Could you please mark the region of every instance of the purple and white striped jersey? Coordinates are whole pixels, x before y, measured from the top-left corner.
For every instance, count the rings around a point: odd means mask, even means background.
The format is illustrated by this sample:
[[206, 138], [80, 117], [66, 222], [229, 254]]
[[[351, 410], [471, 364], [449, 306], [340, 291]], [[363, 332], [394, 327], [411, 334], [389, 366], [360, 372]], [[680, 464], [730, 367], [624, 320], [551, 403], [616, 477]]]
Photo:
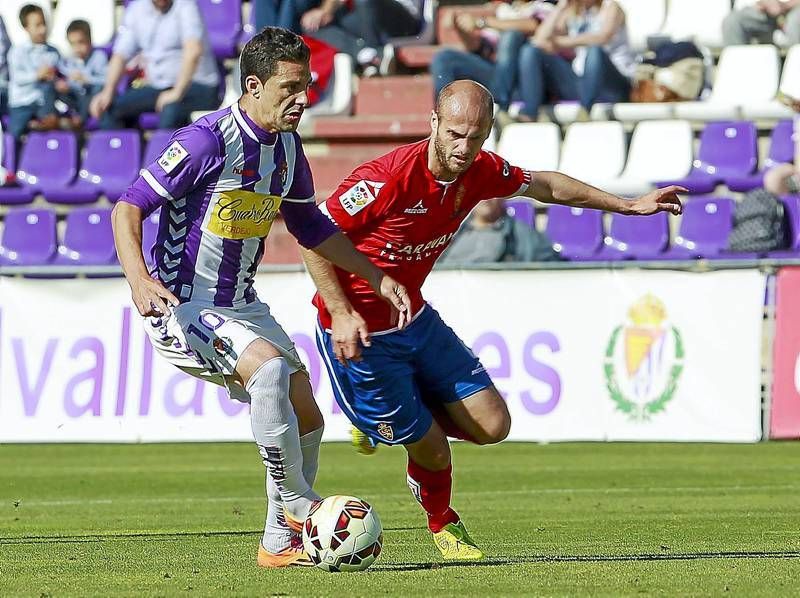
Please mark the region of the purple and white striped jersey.
[[[264, 251], [264, 239], [279, 211], [283, 213], [289, 227], [292, 209], [312, 210], [321, 215], [315, 206], [312, 176], [297, 133], [268, 133], [259, 127], [235, 104], [207, 116], [176, 132], [162, 156], [142, 170], [140, 177], [121, 199], [139, 207], [145, 216], [161, 206], [159, 232], [153, 251], [154, 275], [182, 301], [197, 301], [223, 307], [239, 307], [256, 301], [253, 280]], [[312, 246], [335, 232], [313, 216]]]

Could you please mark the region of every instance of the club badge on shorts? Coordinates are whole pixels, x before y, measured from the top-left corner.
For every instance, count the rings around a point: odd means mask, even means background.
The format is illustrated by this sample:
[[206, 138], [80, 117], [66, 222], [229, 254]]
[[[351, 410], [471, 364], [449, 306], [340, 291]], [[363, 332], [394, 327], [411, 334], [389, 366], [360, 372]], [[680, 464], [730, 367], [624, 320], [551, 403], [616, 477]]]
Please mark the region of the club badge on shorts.
[[388, 441], [393, 441], [394, 435], [393, 428], [388, 423], [382, 422], [377, 423], [377, 432], [384, 438]]

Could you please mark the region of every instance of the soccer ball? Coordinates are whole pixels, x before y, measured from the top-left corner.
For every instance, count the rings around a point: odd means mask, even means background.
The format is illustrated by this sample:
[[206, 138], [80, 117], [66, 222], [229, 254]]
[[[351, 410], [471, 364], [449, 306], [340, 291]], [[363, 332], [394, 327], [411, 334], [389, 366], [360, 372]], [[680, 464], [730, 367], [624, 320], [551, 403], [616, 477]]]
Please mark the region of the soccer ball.
[[331, 496], [313, 505], [303, 527], [302, 537], [304, 548], [315, 565], [323, 570], [331, 572], [365, 570], [377, 559], [382, 547], [382, 526], [378, 515], [369, 503], [358, 498], [350, 496]]

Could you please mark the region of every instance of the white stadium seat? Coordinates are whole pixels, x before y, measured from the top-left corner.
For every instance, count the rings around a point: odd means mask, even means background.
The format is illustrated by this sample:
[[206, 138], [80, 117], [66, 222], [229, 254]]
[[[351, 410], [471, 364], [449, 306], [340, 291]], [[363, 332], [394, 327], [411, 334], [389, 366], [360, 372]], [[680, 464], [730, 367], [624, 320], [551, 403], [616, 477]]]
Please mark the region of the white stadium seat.
[[497, 153], [514, 165], [531, 171], [554, 170], [558, 168], [561, 140], [559, 127], [554, 123], [517, 123], [504, 126], [498, 145]]
[[[780, 92], [791, 98], [800, 99], [800, 45], [796, 45], [789, 48], [783, 67], [779, 88]], [[748, 119], [784, 119], [793, 117], [794, 113], [789, 107], [776, 99], [765, 102], [749, 102], [742, 107], [743, 116]]]
[[749, 105], [763, 105], [773, 100], [778, 89], [779, 77], [779, 56], [777, 48], [772, 45], [750, 45], [748, 46], [729, 46], [722, 50], [710, 96], [705, 101], [681, 102], [675, 105], [675, 113], [677, 117], [693, 120], [730, 120], [741, 117], [741, 107]]
[[20, 9], [27, 4], [33, 4], [41, 6], [44, 12], [46, 21], [48, 25], [52, 25], [52, 2], [49, 0], [0, 0], [0, 17], [2, 17], [7, 32], [12, 45], [17, 44], [29, 39], [28, 35], [20, 23], [19, 16]]
[[611, 192], [626, 196], [635, 196], [645, 193], [653, 188], [654, 181], [683, 179], [690, 171], [693, 160], [693, 137], [690, 123], [682, 120], [644, 121], [637, 125], [632, 136], [626, 165], [620, 177], [608, 183], [606, 189]]
[[602, 186], [619, 177], [625, 162], [625, 136], [622, 123], [614, 120], [604, 122], [596, 122], [574, 123], [567, 128], [562, 148], [559, 170], [569, 175], [595, 185]]
[[647, 37], [656, 34], [660, 31], [665, 20], [666, 12], [666, 0], [618, 0], [626, 15], [626, 21], [629, 38], [632, 47], [639, 52], [647, 48]]
[[66, 37], [66, 29], [72, 20], [81, 19], [85, 20], [90, 24], [93, 44], [97, 46], [107, 46], [111, 41], [115, 32], [115, 0], [92, 0], [88, 2], [84, 0], [59, 0], [53, 16], [49, 40], [62, 54], [69, 53], [70, 49]]
[[674, 118], [674, 104], [669, 102], [655, 103], [642, 102], [642, 103], [627, 102], [614, 104], [612, 108], [613, 117], [618, 120], [624, 122], [636, 122], [648, 120], [662, 120]]
[[[552, 105], [553, 116], [556, 121], [564, 126], [580, 120], [583, 113], [581, 106], [578, 102], [566, 102]], [[593, 105], [590, 114], [590, 120], [595, 121], [600, 121], [609, 120], [612, 104], [600, 102]]]
[[722, 21], [731, 11], [731, 0], [669, 0], [666, 19], [661, 34], [670, 36], [675, 41], [693, 39], [696, 43], [714, 48], [722, 47]]
[[334, 116], [349, 115], [352, 109], [353, 99], [353, 67], [352, 58], [346, 53], [337, 53], [334, 57], [334, 71], [325, 93], [320, 102], [308, 109], [309, 114], [316, 116], [323, 115]]

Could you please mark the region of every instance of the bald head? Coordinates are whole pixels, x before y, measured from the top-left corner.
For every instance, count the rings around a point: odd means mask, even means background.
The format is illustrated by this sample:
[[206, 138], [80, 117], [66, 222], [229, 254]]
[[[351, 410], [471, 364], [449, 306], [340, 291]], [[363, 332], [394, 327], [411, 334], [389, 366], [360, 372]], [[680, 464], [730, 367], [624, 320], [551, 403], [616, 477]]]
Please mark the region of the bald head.
[[458, 80], [452, 82], [443, 88], [437, 98], [435, 109], [437, 116], [443, 120], [461, 117], [469, 117], [479, 120], [483, 123], [491, 122], [493, 115], [493, 98], [489, 90], [479, 83], [469, 80]]

